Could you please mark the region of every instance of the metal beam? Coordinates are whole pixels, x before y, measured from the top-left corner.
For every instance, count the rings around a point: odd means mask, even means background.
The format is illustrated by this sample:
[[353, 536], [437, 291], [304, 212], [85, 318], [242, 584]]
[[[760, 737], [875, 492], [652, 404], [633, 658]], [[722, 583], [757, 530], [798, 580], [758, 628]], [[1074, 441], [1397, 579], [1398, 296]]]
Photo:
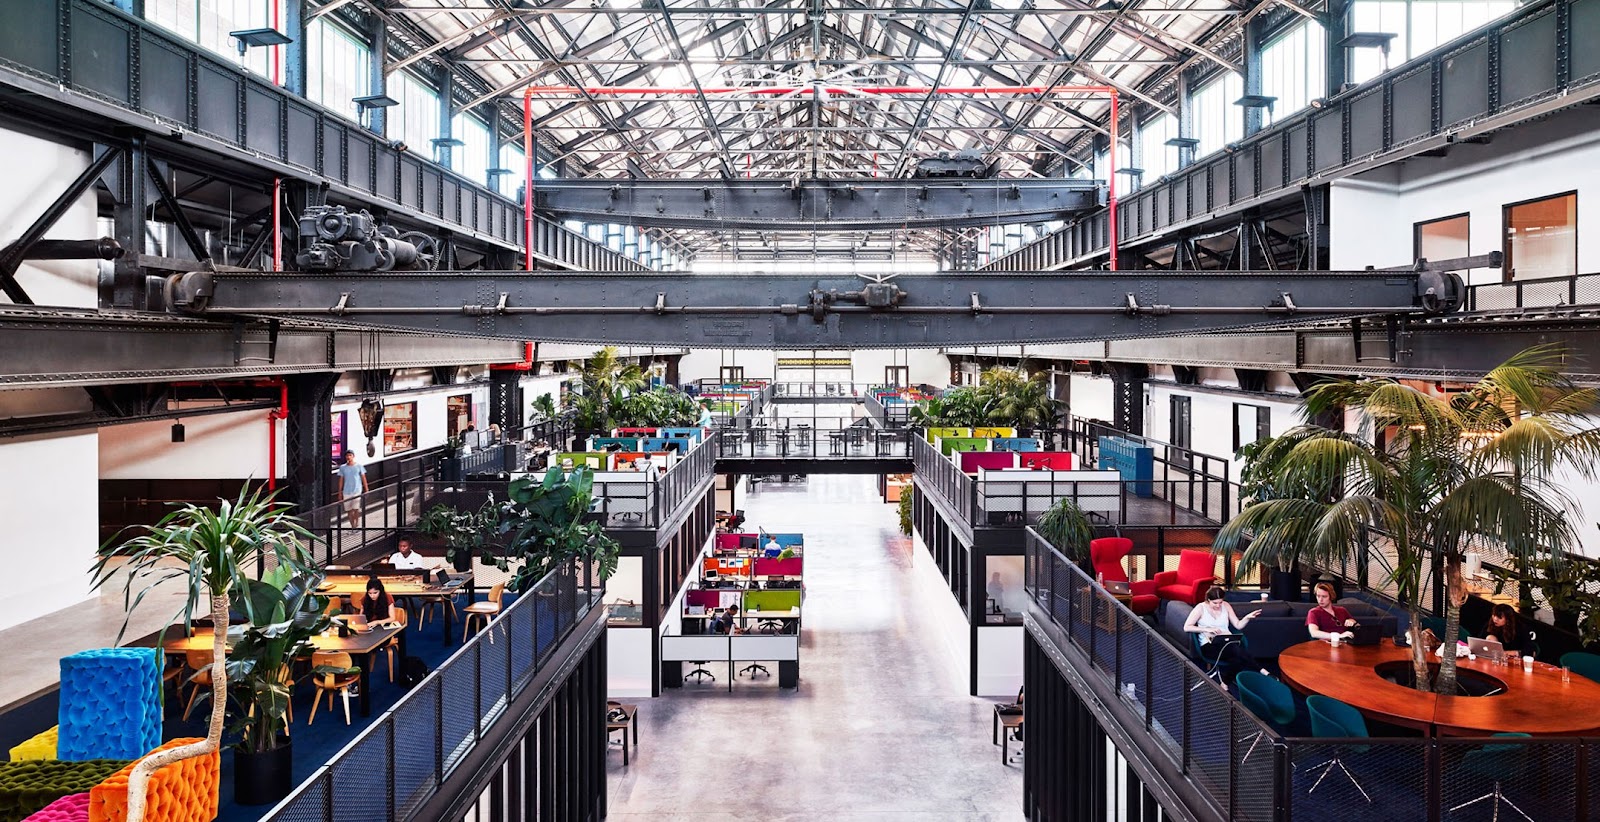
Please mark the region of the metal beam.
[[525, 351], [521, 342], [304, 327], [282, 327], [274, 340], [266, 323], [211, 322], [159, 314], [0, 306], [0, 359], [0, 390], [9, 389], [152, 382], [190, 378], [221, 379], [361, 369], [520, 362]]
[[603, 344], [693, 345], [738, 348], [849, 348], [1003, 344], [1184, 334], [1342, 316], [1442, 313], [1455, 310], [1464, 294], [1460, 279], [1451, 273], [1353, 272], [1171, 272], [983, 275], [979, 274], [904, 275], [882, 284], [851, 277], [798, 274], [697, 275], [462, 272], [344, 274], [193, 272], [173, 276], [167, 285], [172, 306], [215, 315], [278, 316], [397, 329]]
[[541, 181], [536, 189], [539, 210], [561, 218], [660, 227], [717, 230], [754, 229], [784, 231], [840, 231], [897, 228], [942, 228], [1060, 220], [1098, 207], [1098, 190], [1095, 181], [1060, 179], [946, 179], [900, 180], [864, 178], [853, 180], [821, 179], [793, 183], [781, 180], [644, 180], [566, 179]]

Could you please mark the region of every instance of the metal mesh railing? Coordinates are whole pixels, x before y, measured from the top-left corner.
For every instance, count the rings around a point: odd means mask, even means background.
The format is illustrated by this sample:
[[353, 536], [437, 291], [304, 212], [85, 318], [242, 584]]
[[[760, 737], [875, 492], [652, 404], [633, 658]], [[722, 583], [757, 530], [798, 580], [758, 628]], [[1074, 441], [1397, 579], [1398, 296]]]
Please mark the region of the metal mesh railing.
[[[573, 568], [564, 568], [548, 575], [515, 598], [504, 612], [427, 677], [277, 806], [261, 818], [275, 822], [396, 822], [416, 818], [416, 811], [435, 794], [509, 706], [533, 681], [527, 660], [544, 661], [586, 613], [600, 601], [601, 589], [585, 588]], [[528, 672], [519, 678], [511, 674], [519, 669]]]
[[1461, 822], [1524, 817], [1510, 810], [1510, 802], [1533, 819], [1580, 822], [1600, 809], [1594, 758], [1600, 754], [1600, 740], [1563, 738], [1426, 738], [1404, 737], [1319, 738], [1285, 737], [1255, 717], [1188, 657], [1120, 603], [1030, 528], [1025, 533], [1024, 575], [1028, 594], [1092, 665], [1080, 675], [1101, 679], [1141, 721], [1146, 752], [1166, 757], [1219, 814], [1236, 822], [1388, 822], [1414, 820]]
[[1600, 304], [1600, 272], [1565, 277], [1472, 285], [1467, 288], [1466, 311], [1490, 311], [1529, 308], [1551, 308], [1555, 307]]

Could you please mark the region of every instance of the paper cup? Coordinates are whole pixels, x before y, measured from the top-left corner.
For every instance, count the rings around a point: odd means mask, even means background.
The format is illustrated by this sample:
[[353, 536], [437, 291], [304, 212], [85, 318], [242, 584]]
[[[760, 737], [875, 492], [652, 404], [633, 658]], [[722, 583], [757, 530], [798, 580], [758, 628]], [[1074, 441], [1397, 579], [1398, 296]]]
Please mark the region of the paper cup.
[[1523, 668], [1525, 673], [1531, 674], [1534, 669], [1534, 659], [1530, 656], [1524, 656], [1522, 659]]
[[1333, 647], [1339, 647], [1342, 637], [1338, 634], [1333, 634], [1330, 638], [1330, 642]]

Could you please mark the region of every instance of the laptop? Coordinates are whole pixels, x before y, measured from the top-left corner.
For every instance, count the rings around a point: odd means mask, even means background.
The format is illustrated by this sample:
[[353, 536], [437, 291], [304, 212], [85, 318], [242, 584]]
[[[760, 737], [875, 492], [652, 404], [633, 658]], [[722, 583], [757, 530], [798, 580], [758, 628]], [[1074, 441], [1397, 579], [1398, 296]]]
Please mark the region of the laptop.
[[1484, 657], [1495, 663], [1501, 663], [1505, 661], [1505, 654], [1503, 646], [1499, 640], [1491, 638], [1480, 638], [1472, 637], [1468, 639], [1468, 652], [1480, 657]]
[[344, 619], [346, 624], [349, 629], [357, 633], [365, 633], [370, 632], [373, 628], [369, 625], [365, 616], [359, 613], [345, 615]]
[[1350, 630], [1354, 636], [1347, 643], [1356, 646], [1378, 645], [1382, 639], [1382, 626], [1377, 623], [1363, 623], [1359, 622]]
[[1105, 590], [1114, 595], [1126, 595], [1130, 593], [1130, 583], [1125, 581], [1105, 581], [1104, 586]]

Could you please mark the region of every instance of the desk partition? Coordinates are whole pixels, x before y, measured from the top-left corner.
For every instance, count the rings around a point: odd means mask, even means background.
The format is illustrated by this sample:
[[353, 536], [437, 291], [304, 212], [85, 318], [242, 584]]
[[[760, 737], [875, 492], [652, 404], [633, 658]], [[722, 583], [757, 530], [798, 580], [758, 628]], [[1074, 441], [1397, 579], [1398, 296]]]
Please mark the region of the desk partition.
[[758, 558], [754, 560], [752, 573], [753, 577], [799, 577], [803, 575], [803, 557], [792, 557], [787, 559], [767, 558]]
[[743, 634], [730, 636], [730, 656], [733, 661], [799, 661], [799, 635], [763, 635]]
[[936, 443], [943, 455], [948, 457], [957, 452], [982, 452], [991, 450], [989, 438], [961, 437], [948, 436], [939, 438]]
[[991, 470], [1013, 468], [1018, 467], [1017, 462], [1018, 454], [1008, 451], [995, 452], [979, 451], [963, 451], [953, 455], [959, 459], [959, 466], [964, 473], [975, 474], [981, 469], [987, 469]]
[[787, 611], [801, 606], [802, 590], [794, 589], [778, 589], [776, 590], [753, 590], [744, 592], [742, 610], [747, 613], [761, 611]]
[[1037, 451], [1017, 454], [1019, 468], [1065, 470], [1073, 470], [1077, 467], [1075, 455], [1071, 452], [1058, 452]]
[[634, 437], [613, 436], [609, 437], [595, 436], [590, 438], [588, 445], [589, 450], [594, 451], [616, 450], [629, 451], [649, 450], [640, 446], [641, 439]]
[[612, 454], [604, 452], [597, 452], [586, 451], [582, 452], [558, 452], [551, 455], [549, 465], [553, 467], [562, 467], [564, 461], [570, 460], [573, 467], [585, 467], [595, 470], [609, 470], [612, 466]]
[[948, 437], [955, 438], [966, 438], [972, 436], [972, 428], [950, 427], [931, 427], [926, 430], [926, 437], [930, 443], [936, 443], [939, 439]]
[[[776, 661], [779, 665], [779, 687], [797, 687], [800, 636], [794, 635], [733, 635], [669, 636], [660, 638], [660, 658], [664, 664], [680, 665], [684, 662], [700, 663], [725, 662], [728, 667], [726, 677], [727, 688], [730, 692], [735, 677], [734, 667], [737, 662]], [[681, 678], [665, 677], [670, 681], [681, 682]]]

